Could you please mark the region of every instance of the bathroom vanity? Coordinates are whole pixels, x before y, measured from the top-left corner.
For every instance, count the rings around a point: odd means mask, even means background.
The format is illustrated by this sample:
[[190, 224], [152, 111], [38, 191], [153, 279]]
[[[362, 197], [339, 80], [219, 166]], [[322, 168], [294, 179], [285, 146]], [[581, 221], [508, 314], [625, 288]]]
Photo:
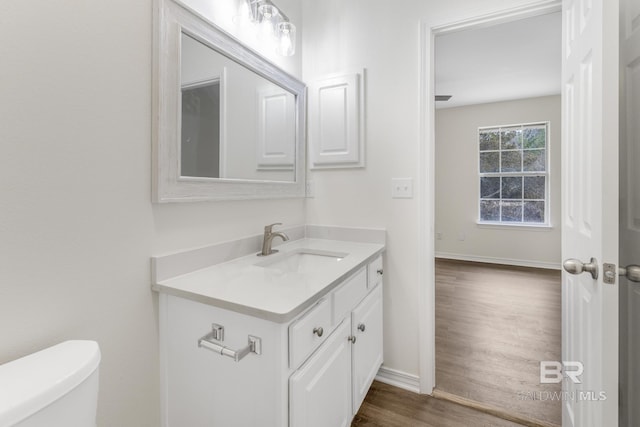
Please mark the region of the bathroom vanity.
[[382, 362], [382, 262], [383, 244], [308, 238], [301, 238], [278, 247], [279, 253], [260, 258], [254, 253], [229, 261], [157, 281], [152, 288], [160, 293], [159, 304], [163, 426], [174, 426], [348, 426], [361, 404]]

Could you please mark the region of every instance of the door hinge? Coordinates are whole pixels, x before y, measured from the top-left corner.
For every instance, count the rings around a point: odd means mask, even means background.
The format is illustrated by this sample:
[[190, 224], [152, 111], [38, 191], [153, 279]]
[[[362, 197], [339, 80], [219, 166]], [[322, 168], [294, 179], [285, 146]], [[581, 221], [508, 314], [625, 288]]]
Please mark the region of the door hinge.
[[617, 273], [617, 269], [615, 264], [607, 263], [603, 263], [603, 268], [604, 272], [603, 277], [603, 282], [606, 284], [615, 284], [616, 280]]

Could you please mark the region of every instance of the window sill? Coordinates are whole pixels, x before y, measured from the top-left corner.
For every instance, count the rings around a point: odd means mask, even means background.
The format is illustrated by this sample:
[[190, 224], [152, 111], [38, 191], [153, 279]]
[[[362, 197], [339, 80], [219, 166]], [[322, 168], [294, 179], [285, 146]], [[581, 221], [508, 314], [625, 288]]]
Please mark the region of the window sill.
[[494, 229], [518, 229], [530, 231], [539, 231], [548, 232], [553, 230], [555, 228], [550, 224], [529, 224], [507, 223], [489, 222], [485, 222], [477, 221], [476, 223], [479, 228]]

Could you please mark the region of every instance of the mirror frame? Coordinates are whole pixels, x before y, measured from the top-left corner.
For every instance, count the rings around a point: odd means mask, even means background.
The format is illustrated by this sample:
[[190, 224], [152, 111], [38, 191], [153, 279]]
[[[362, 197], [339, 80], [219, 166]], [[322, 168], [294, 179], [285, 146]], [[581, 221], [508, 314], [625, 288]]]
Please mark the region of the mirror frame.
[[[306, 85], [270, 62], [195, 12], [173, 0], [155, 0], [154, 5], [155, 19], [153, 61], [153, 124], [152, 198], [155, 203], [253, 199], [267, 199], [305, 197]], [[180, 177], [180, 136], [181, 132], [180, 83], [181, 36], [183, 32], [223, 55], [290, 92], [296, 97], [296, 112], [295, 181], [266, 181], [218, 178]]]

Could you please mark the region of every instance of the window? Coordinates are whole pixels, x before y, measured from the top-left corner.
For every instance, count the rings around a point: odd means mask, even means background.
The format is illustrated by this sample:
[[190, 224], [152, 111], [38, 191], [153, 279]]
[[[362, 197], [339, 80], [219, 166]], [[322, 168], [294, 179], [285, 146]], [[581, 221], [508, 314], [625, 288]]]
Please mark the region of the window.
[[548, 198], [548, 123], [536, 123], [532, 124], [513, 125], [478, 128], [480, 197], [479, 204], [479, 222], [512, 225], [548, 225], [549, 211]]

